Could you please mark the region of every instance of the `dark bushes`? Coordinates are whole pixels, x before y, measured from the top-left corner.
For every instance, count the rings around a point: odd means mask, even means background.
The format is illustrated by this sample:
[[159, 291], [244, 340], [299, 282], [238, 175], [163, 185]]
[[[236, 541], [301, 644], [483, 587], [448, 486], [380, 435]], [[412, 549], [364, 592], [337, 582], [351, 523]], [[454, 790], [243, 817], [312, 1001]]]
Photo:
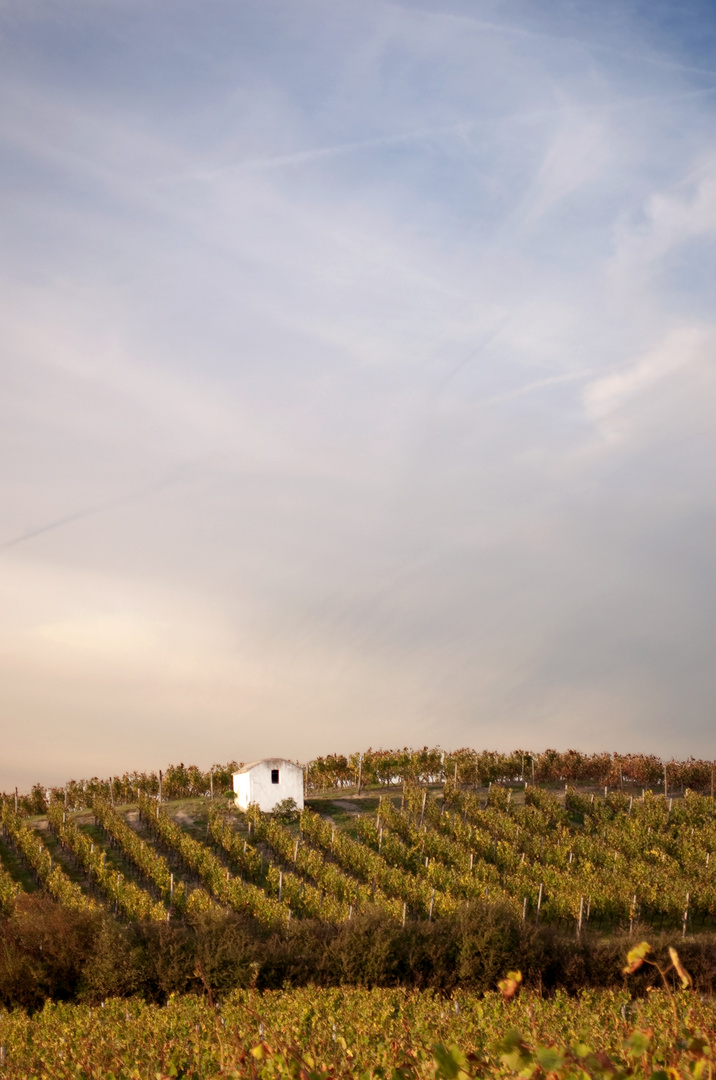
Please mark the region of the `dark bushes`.
[[[219, 997], [237, 986], [273, 989], [299, 985], [406, 986], [448, 993], [458, 987], [478, 992], [490, 991], [509, 969], [521, 969], [526, 984], [550, 992], [560, 987], [574, 994], [585, 987], [622, 987], [625, 952], [640, 938], [584, 936], [579, 942], [550, 928], [524, 924], [508, 909], [484, 903], [453, 919], [408, 923], [404, 928], [373, 909], [337, 927], [309, 921], [295, 921], [281, 931], [270, 932], [251, 921], [229, 914], [218, 919], [203, 917], [191, 923], [140, 923], [123, 926], [104, 913], [68, 912], [44, 897], [24, 896], [12, 915], [0, 922], [0, 1005], [36, 1009], [47, 999], [99, 1001], [107, 997], [137, 994], [161, 1003], [172, 993], [210, 990]], [[716, 984], [716, 936], [706, 934], [684, 941], [674, 941], [699, 990], [710, 993]], [[645, 968], [629, 979], [630, 990], [640, 994], [656, 978], [653, 969]], [[662, 952], [670, 942], [651, 934], [651, 943]]]

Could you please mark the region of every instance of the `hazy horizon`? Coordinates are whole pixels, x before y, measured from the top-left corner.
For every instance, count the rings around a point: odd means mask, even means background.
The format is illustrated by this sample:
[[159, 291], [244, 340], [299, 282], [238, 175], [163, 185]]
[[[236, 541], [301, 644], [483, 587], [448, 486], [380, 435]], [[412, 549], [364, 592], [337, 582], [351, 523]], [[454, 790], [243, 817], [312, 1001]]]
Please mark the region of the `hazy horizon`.
[[470, 2], [223, 0], [140, 3], [136, 0], [0, 3], [1, 298], [0, 789], [186, 762], [313, 756], [374, 745], [603, 750], [714, 758], [714, 452], [716, 208], [716, 10], [704, 2]]

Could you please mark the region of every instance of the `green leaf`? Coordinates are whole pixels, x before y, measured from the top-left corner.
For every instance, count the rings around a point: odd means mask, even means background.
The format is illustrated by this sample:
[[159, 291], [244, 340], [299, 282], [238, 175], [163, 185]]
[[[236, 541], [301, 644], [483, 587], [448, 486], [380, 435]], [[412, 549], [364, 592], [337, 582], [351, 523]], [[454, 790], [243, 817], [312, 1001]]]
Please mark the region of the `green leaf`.
[[651, 1041], [649, 1035], [644, 1032], [639, 1030], [634, 1030], [626, 1041], [625, 1039], [625, 1045], [628, 1051], [635, 1057], [640, 1057], [648, 1051]]
[[433, 1056], [437, 1066], [437, 1071], [436, 1075], [447, 1080], [455, 1080], [461, 1073], [466, 1071], [468, 1067], [467, 1059], [457, 1047], [452, 1044], [448, 1049], [440, 1043], [433, 1048]]
[[536, 1051], [536, 1056], [539, 1063], [545, 1072], [552, 1072], [560, 1070], [564, 1063], [564, 1056], [556, 1047], [538, 1047]]
[[648, 953], [652, 951], [649, 942], [642, 942], [629, 951], [627, 955], [627, 965], [623, 970], [623, 974], [631, 974], [641, 967]]
[[510, 1029], [498, 1046], [501, 1061], [514, 1072], [518, 1072], [532, 1061], [532, 1057], [524, 1043], [520, 1032], [516, 1029]]

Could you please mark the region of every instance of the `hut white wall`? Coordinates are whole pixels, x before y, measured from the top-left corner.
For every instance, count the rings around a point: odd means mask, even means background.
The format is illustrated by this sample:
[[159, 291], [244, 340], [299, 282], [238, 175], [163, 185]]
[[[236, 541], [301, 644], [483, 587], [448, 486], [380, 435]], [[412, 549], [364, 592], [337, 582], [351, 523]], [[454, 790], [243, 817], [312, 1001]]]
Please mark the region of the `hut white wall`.
[[[303, 770], [291, 762], [280, 759], [268, 759], [257, 763], [246, 771], [234, 774], [233, 779], [236, 806], [244, 810], [250, 803], [256, 803], [263, 812], [271, 812], [279, 801], [292, 797], [299, 809], [303, 809], [304, 804], [303, 781]], [[272, 771], [278, 769], [279, 783], [272, 783]]]

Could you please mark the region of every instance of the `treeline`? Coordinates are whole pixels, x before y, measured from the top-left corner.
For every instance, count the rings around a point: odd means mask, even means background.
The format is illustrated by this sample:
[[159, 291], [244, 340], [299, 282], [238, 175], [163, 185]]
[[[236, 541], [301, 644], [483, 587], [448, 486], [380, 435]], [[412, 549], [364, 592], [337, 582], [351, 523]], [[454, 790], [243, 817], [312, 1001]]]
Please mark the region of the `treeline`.
[[621, 786], [629, 783], [647, 788], [659, 788], [663, 791], [666, 770], [668, 789], [710, 792], [714, 777], [714, 761], [690, 758], [682, 761], [662, 759], [654, 755], [605, 753], [585, 754], [572, 749], [562, 752], [550, 749], [540, 753], [518, 749], [509, 753], [465, 748], [450, 752], [437, 748], [425, 747], [421, 750], [372, 750], [347, 756], [334, 754], [314, 759], [307, 766], [307, 789], [314, 792], [357, 785], [360, 777], [361, 784], [387, 786], [409, 783], [429, 784], [452, 780], [462, 785], [485, 787], [492, 783], [525, 782], [543, 784], [558, 782], [579, 785]]
[[87, 808], [97, 797], [111, 803], [124, 804], [138, 801], [140, 796], [157, 797], [161, 791], [164, 800], [207, 796], [211, 793], [221, 794], [232, 789], [232, 775], [241, 765], [232, 761], [226, 764], [215, 764], [206, 772], [193, 765], [169, 765], [164, 772], [126, 772], [122, 775], [103, 778], [94, 777], [89, 780], [70, 780], [61, 787], [47, 787], [39, 783], [35, 784], [29, 793], [3, 792], [0, 796], [0, 803], [15, 806], [16, 797], [18, 812], [30, 815], [45, 814], [53, 803], [60, 802], [71, 810]]
[[[161, 1004], [172, 994], [210, 991], [216, 999], [236, 988], [278, 989], [308, 985], [321, 986], [409, 987], [449, 993], [458, 987], [478, 993], [493, 989], [510, 968], [522, 971], [525, 985], [549, 993], [559, 988], [575, 995], [586, 988], [624, 988], [624, 955], [639, 937], [598, 938], [585, 932], [579, 940], [556, 933], [553, 929], [524, 922], [508, 908], [480, 903], [449, 919], [401, 924], [372, 909], [336, 927], [304, 919], [272, 932], [238, 914], [200, 915], [180, 923], [120, 923], [103, 911], [65, 910], [46, 897], [26, 894], [17, 901], [12, 914], [0, 921], [0, 1006], [38, 1009], [46, 1000], [99, 1002], [111, 997], [139, 996]], [[674, 943], [699, 992], [711, 994], [716, 986], [716, 937], [708, 934], [690, 940], [654, 938], [649, 937], [661, 952]], [[629, 977], [629, 989], [642, 995], [654, 981], [651, 968]]]
[[[524, 782], [540, 784], [561, 783], [616, 787], [630, 784], [664, 791], [665, 779], [668, 791], [691, 790], [712, 794], [714, 782], [714, 761], [698, 759], [664, 761], [655, 755], [606, 753], [586, 754], [574, 750], [534, 752], [519, 749], [510, 753], [464, 748], [452, 752], [426, 747], [422, 749], [374, 750], [346, 755], [333, 754], [313, 759], [305, 765], [306, 794], [360, 786], [390, 787], [407, 783], [429, 784], [452, 781], [462, 786], [485, 787], [490, 784]], [[27, 814], [45, 814], [52, 803], [60, 801], [72, 810], [89, 806], [93, 798], [100, 797], [116, 803], [136, 802], [141, 796], [161, 796], [166, 800], [221, 794], [232, 790], [232, 775], [241, 765], [233, 761], [203, 771], [195, 765], [169, 765], [164, 772], [126, 772], [120, 776], [69, 781], [64, 786], [48, 788], [38, 782], [29, 793], [17, 793], [18, 811]], [[16, 792], [0, 793], [0, 803], [15, 804]]]

